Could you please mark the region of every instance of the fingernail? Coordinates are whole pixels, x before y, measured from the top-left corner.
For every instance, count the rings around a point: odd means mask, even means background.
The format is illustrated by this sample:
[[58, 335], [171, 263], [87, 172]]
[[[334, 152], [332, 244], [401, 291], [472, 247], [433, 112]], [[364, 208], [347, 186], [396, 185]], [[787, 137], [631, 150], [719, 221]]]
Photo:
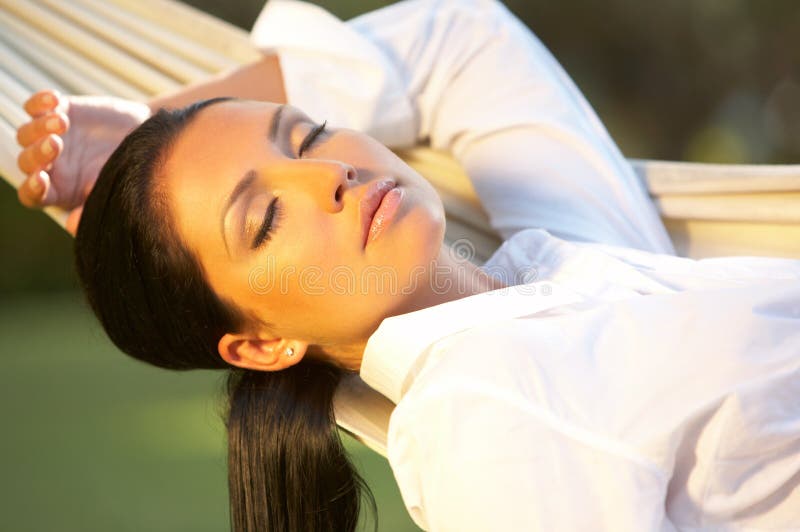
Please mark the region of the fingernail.
[[41, 152], [45, 155], [50, 155], [53, 151], [52, 141], [48, 138], [42, 143], [41, 148]]
[[40, 177], [37, 174], [30, 177], [29, 182], [29, 186], [32, 191], [38, 194], [43, 190], [43, 184]]
[[60, 118], [56, 117], [50, 117], [46, 122], [45, 126], [47, 131], [54, 132], [59, 131], [61, 124]]

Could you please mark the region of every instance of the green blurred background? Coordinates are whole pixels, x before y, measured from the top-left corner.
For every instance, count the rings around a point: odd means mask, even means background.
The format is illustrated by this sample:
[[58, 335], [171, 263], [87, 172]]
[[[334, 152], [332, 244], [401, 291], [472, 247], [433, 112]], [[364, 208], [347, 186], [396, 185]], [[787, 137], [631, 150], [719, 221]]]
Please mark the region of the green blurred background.
[[[71, 256], [71, 239], [43, 215], [20, 208], [11, 187], [0, 184], [0, 355], [9, 360], [0, 394], [0, 411], [5, 427], [1, 441], [0, 530], [30, 531], [55, 530], [207, 531], [227, 529], [227, 503], [223, 430], [218, 416], [222, 376], [206, 372], [174, 374], [146, 367], [116, 353], [88, 312], [77, 290]], [[657, 3], [628, 0], [588, 1], [506, 0], [506, 4], [533, 29], [577, 82], [628, 157], [724, 162], [797, 163], [800, 159], [800, 4], [795, 0], [677, 0]], [[347, 441], [378, 499], [381, 531], [415, 530], [404, 510], [386, 462], [355, 442]], [[248, 30], [263, 4], [262, 0], [190, 0], [192, 4]], [[344, 19], [392, 2], [333, 0], [316, 2]]]

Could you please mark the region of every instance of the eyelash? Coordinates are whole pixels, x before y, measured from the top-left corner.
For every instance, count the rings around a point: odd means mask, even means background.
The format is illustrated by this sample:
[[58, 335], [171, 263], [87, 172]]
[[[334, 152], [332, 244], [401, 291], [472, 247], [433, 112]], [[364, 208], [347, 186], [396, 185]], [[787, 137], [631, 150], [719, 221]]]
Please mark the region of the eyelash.
[[312, 146], [317, 137], [325, 131], [327, 121], [326, 119], [323, 123], [313, 128], [309, 134], [302, 142], [298, 150], [298, 158], [301, 158], [303, 154], [308, 148]]
[[[270, 203], [266, 210], [265, 217], [251, 245], [251, 249], [256, 249], [262, 246], [264, 242], [269, 241], [270, 233], [274, 232], [278, 227], [282, 218], [283, 212], [278, 197], [275, 197]], [[325, 131], [327, 121], [323, 121], [323, 123], [313, 128], [302, 142], [298, 150], [298, 158], [301, 158], [304, 152], [313, 145], [314, 141]]]
[[270, 203], [266, 211], [265, 217], [251, 245], [251, 249], [255, 250], [263, 245], [263, 243], [270, 239], [270, 233], [274, 232], [278, 227], [282, 218], [283, 212], [277, 197], [275, 197]]

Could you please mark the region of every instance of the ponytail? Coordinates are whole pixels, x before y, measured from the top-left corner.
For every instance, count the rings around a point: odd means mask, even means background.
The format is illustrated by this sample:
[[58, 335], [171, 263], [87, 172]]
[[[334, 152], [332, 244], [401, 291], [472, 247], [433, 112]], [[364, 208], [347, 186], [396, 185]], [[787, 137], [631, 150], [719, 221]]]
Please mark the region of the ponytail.
[[349, 460], [335, 424], [332, 402], [342, 371], [327, 364], [306, 360], [287, 369], [276, 372], [235, 370], [230, 373], [227, 384], [229, 396], [228, 428], [228, 456], [231, 527], [232, 532], [254, 532], [273, 531], [290, 532], [313, 531], [347, 532], [356, 530], [362, 492], [370, 504], [377, 528], [377, 515], [373, 496]]

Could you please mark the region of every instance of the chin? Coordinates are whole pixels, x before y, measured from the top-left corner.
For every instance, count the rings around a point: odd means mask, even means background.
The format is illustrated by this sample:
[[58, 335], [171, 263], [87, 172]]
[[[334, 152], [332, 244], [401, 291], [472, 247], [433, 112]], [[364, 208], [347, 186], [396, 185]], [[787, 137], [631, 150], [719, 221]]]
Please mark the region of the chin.
[[411, 235], [403, 239], [402, 245], [410, 256], [413, 257], [413, 264], [417, 267], [421, 265], [427, 270], [437, 258], [444, 240], [445, 230], [445, 219], [443, 210], [421, 210], [410, 214], [408, 222], [412, 230]]

